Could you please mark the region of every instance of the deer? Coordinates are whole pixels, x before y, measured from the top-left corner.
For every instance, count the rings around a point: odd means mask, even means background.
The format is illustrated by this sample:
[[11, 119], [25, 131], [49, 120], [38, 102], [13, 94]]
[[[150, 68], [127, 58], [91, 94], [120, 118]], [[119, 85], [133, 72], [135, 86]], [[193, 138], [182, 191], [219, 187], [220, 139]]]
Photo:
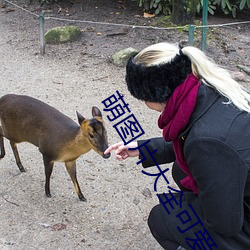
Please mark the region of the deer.
[[27, 95], [6, 94], [0, 98], [0, 120], [1, 124], [0, 129], [0, 160], [5, 156], [4, 138], [8, 139], [12, 148], [17, 166], [22, 173], [26, 171], [21, 162], [17, 147], [17, 143], [27, 142], [32, 144], [37, 147], [42, 155], [45, 172], [45, 193], [47, 197], [51, 197], [50, 186], [50, 179], [55, 162], [64, 162], [67, 171], [70, 176], [77, 194], [81, 201], [87, 201], [82, 193], [77, 179], [76, 168], [76, 160], [82, 155], [88, 152], [92, 149], [105, 159], [110, 158], [110, 153], [104, 155], [104, 151], [108, 148], [108, 140], [107, 133], [101, 111], [95, 106], [92, 107], [92, 118], [88, 119], [84, 117], [77, 111], [76, 112], [79, 125], [69, 117], [65, 115], [58, 110], [46, 103]]

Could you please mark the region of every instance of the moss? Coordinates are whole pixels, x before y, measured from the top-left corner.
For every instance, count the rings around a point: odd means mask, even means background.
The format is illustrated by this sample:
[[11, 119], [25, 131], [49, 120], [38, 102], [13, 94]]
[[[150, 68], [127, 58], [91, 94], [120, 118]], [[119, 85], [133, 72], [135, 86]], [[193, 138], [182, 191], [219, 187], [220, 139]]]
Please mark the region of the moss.
[[[168, 28], [174, 27], [172, 28], [178, 27], [178, 29], [177, 30], [181, 32], [188, 32], [189, 30], [189, 25], [183, 25], [183, 27], [181, 27], [178, 25], [172, 23], [171, 21], [171, 17], [169, 16], [164, 16], [158, 19], [158, 20], [154, 22], [152, 26]], [[199, 26], [201, 25], [201, 22], [196, 20], [194, 25]]]
[[134, 55], [139, 52], [137, 50], [131, 47], [124, 49], [119, 51], [112, 56], [113, 61], [115, 65], [121, 67], [125, 67], [130, 57]]
[[79, 27], [73, 26], [63, 26], [61, 27], [57, 27], [50, 29], [52, 30], [47, 31], [45, 35], [45, 39], [46, 43], [51, 44], [55, 44], [78, 40], [82, 35], [82, 32]]
[[166, 27], [164, 28], [172, 27], [173, 25], [170, 19], [170, 16], [165, 16], [158, 18], [158, 20], [154, 21], [156, 22], [153, 22], [152, 26], [161, 27]]

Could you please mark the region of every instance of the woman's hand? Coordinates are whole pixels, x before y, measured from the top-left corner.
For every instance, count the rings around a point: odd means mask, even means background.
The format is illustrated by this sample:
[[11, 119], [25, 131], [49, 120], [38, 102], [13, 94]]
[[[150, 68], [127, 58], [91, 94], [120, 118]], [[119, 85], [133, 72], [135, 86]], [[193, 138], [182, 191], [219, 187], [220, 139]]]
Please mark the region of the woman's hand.
[[108, 147], [104, 153], [105, 154], [107, 154], [114, 150], [115, 150], [115, 157], [119, 160], [123, 160], [129, 157], [134, 157], [139, 156], [139, 151], [138, 149], [134, 150], [127, 150], [130, 148], [136, 148], [138, 147], [138, 143], [136, 142], [132, 142], [126, 145], [125, 146], [123, 142], [121, 142], [111, 145], [109, 148]]

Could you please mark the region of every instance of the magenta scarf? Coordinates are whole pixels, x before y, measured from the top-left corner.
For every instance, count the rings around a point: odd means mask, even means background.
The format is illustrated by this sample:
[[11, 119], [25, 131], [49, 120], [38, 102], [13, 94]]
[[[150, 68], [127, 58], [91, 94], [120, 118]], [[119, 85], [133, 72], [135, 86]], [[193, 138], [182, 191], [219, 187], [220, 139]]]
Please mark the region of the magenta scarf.
[[196, 194], [198, 194], [198, 188], [185, 159], [183, 152], [183, 148], [181, 140], [179, 137], [180, 133], [185, 129], [195, 108], [198, 91], [200, 84], [200, 80], [191, 73], [185, 80], [183, 83], [176, 88], [170, 98], [166, 101], [166, 105], [163, 112], [160, 116], [158, 122], [159, 128], [163, 129], [163, 136], [166, 141], [172, 141], [176, 157], [176, 160], [181, 169], [187, 174], [187, 177], [181, 180], [181, 184], [186, 188], [193, 191]]

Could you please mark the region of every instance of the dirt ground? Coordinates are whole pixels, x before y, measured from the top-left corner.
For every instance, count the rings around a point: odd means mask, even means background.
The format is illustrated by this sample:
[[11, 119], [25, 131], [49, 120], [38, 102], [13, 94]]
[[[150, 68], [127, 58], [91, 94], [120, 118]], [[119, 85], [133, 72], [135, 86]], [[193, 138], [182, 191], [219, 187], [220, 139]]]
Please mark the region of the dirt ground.
[[[88, 202], [79, 201], [71, 181], [62, 163], [56, 163], [51, 180], [52, 199], [47, 198], [44, 193], [44, 170], [41, 155], [34, 146], [24, 143], [19, 145], [19, 152], [27, 173], [20, 173], [16, 165], [8, 142], [6, 139], [6, 156], [1, 160], [0, 191], [0, 249], [146, 249], [161, 249], [149, 232], [147, 225], [147, 217], [152, 207], [159, 202], [153, 189], [154, 179], [141, 173], [141, 165], [136, 165], [137, 159], [129, 159], [124, 162], [118, 162], [113, 156], [109, 159], [105, 160], [92, 151], [80, 157], [77, 161], [78, 181]], [[105, 107], [101, 102], [118, 90], [123, 96], [145, 132], [141, 139], [160, 136], [161, 132], [157, 127], [158, 114], [150, 111], [140, 102], [131, 97], [124, 83], [125, 70], [112, 64], [110, 56], [122, 48], [133, 47], [139, 50], [150, 44], [160, 41], [177, 42], [188, 39], [188, 33], [175, 30], [157, 30], [75, 22], [70, 23], [81, 27], [84, 33], [80, 41], [59, 45], [46, 45], [46, 52], [44, 56], [39, 55], [39, 24], [36, 16], [8, 4], [5, 8], [0, 9], [0, 76], [1, 96], [8, 93], [16, 93], [28, 95], [38, 98], [55, 107], [76, 121], [76, 109], [85, 116], [90, 118], [92, 105], [98, 106], [101, 110]], [[12, 1], [35, 14], [45, 10], [45, 16], [57, 17], [74, 20], [82, 20], [134, 25], [150, 26], [160, 18], [147, 19], [143, 17], [143, 12], [134, 2], [113, 0], [102, 1], [92, 0], [78, 1], [68, 4], [64, 1], [51, 7], [45, 6], [41, 7], [34, 1]], [[208, 55], [232, 71], [240, 74], [240, 82], [249, 88], [249, 76], [238, 71], [237, 64], [249, 66], [250, 50], [250, 23], [209, 29], [207, 45]], [[108, 113], [103, 112], [107, 127], [110, 145], [121, 140], [113, 125], [107, 118]], [[247, 15], [237, 19], [221, 17], [209, 17], [209, 23], [213, 24], [246, 21]], [[69, 25], [69, 22], [46, 19], [46, 30], [56, 26]], [[166, 191], [166, 183], [159, 179], [157, 192]], [[196, 35], [195, 44], [200, 46], [200, 37]], [[154, 173], [157, 169], [151, 168], [149, 172]]]

